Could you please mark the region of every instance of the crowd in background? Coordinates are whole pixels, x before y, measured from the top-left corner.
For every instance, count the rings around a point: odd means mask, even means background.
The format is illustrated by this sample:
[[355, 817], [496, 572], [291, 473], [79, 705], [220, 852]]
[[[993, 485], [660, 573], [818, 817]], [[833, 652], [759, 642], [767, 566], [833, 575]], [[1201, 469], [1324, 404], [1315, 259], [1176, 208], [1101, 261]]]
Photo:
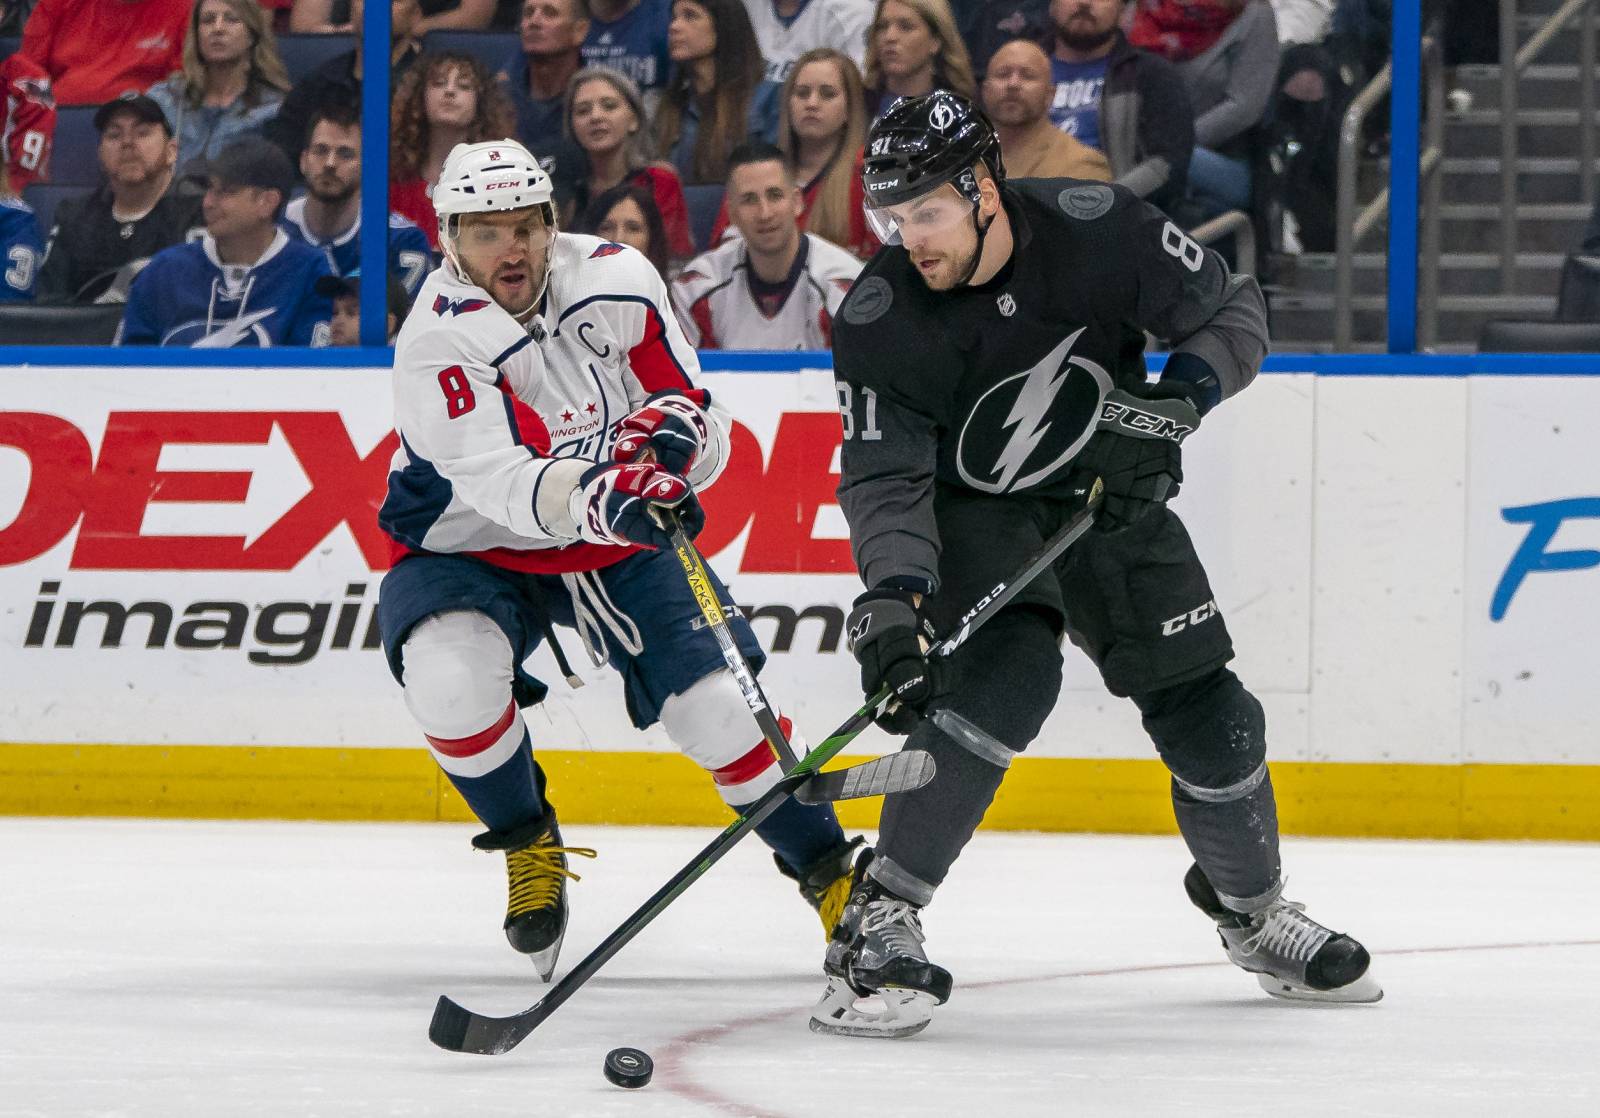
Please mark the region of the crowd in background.
[[[389, 320], [398, 324], [439, 251], [430, 187], [454, 144], [512, 136], [535, 152], [554, 180], [561, 226], [637, 246], [662, 271], [687, 330], [705, 347], [790, 348], [826, 345], [829, 319], [862, 263], [879, 247], [863, 219], [860, 165], [869, 124], [899, 98], [946, 87], [980, 102], [996, 123], [1008, 175], [1115, 180], [1163, 208], [1188, 229], [1231, 209], [1257, 213], [1291, 213], [1289, 248], [1331, 248], [1330, 174], [1342, 109], [1386, 56], [1390, 0], [391, 0], [389, 175]], [[0, 178], [0, 299], [124, 304], [123, 344], [246, 345], [352, 342], [361, 160], [362, 0], [0, 0], [0, 32], [20, 33], [20, 49], [0, 62], [8, 113]], [[56, 107], [93, 105], [101, 183], [59, 203], [49, 230], [38, 228], [25, 187], [48, 179]], [[292, 73], [277, 45], [277, 32], [342, 35], [351, 48]], [[454, 39], [430, 50], [430, 32], [504, 31], [498, 58]], [[709, 196], [714, 220], [697, 224]]]

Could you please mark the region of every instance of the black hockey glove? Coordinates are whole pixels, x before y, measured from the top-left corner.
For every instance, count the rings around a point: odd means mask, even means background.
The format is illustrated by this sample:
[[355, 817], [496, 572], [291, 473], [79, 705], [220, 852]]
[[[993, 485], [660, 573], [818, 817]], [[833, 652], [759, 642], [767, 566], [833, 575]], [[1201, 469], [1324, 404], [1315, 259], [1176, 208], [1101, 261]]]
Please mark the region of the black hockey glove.
[[1177, 495], [1182, 478], [1180, 443], [1200, 424], [1200, 413], [1191, 401], [1187, 385], [1171, 382], [1153, 384], [1136, 390], [1114, 389], [1105, 398], [1097, 428], [1074, 463], [1079, 472], [1099, 476], [1104, 486], [1104, 498], [1094, 527], [1101, 532], [1113, 532], [1128, 528], [1152, 508]]
[[910, 591], [882, 588], [868, 591], [856, 599], [846, 625], [848, 645], [861, 667], [861, 688], [869, 698], [887, 685], [892, 694], [875, 721], [893, 735], [909, 734], [916, 726], [936, 689], [931, 665], [925, 655], [934, 635], [931, 624], [923, 617], [914, 595]]

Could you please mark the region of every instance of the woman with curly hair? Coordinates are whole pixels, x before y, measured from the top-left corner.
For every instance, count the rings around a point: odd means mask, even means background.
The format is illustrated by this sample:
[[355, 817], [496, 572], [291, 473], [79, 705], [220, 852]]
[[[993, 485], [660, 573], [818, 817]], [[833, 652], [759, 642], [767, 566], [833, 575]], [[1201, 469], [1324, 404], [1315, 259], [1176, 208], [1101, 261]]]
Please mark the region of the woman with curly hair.
[[623, 182], [597, 195], [577, 223], [577, 232], [594, 234], [612, 242], [629, 245], [643, 253], [666, 282], [670, 282], [669, 267], [670, 250], [662, 217], [652, 192], [646, 187], [635, 183]]
[[407, 70], [396, 91], [391, 112], [390, 166], [390, 209], [412, 220], [427, 234], [430, 245], [437, 252], [438, 221], [431, 202], [431, 192], [450, 150], [458, 143], [472, 143], [514, 136], [515, 116], [509, 98], [478, 60], [461, 52], [425, 54]]
[[180, 69], [147, 91], [166, 116], [178, 143], [177, 167], [213, 157], [241, 135], [260, 134], [266, 124], [275, 117], [291, 84], [263, 9], [255, 0], [199, 0], [190, 13]]
[[566, 88], [565, 134], [585, 154], [586, 176], [577, 186], [576, 209], [581, 213], [588, 207], [590, 200], [620, 185], [638, 185], [650, 191], [665, 227], [671, 257], [686, 261], [694, 252], [682, 183], [673, 167], [653, 158], [653, 139], [646, 129], [647, 115], [638, 85], [618, 71], [603, 67], [590, 67], [576, 72]]
[[864, 73], [868, 110], [874, 121], [900, 97], [921, 95], [944, 88], [976, 103], [976, 86], [969, 55], [947, 0], [879, 0], [869, 31]]
[[[802, 192], [801, 228], [841, 247], [863, 259], [870, 258], [881, 245], [866, 224], [861, 173], [867, 118], [862, 81], [854, 62], [844, 53], [828, 46], [807, 51], [797, 58], [782, 87], [778, 146], [793, 162], [796, 180]], [[712, 245], [720, 242], [729, 220], [725, 201], [713, 226]]]
[[764, 64], [749, 16], [741, 0], [675, 0], [668, 28], [669, 57], [675, 65], [656, 115], [657, 148], [677, 167], [683, 182], [690, 184], [724, 183], [728, 157], [735, 146], [752, 137], [773, 140], [777, 127], [779, 87], [763, 79]]

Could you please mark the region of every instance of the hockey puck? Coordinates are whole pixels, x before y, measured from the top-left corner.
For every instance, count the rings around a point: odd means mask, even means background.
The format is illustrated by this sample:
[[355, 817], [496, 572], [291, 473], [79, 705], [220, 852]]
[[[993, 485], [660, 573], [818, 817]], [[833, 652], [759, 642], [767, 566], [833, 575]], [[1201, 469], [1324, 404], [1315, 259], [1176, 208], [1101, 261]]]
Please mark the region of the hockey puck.
[[648, 1054], [638, 1049], [622, 1047], [610, 1051], [605, 1058], [603, 1069], [605, 1077], [612, 1083], [620, 1087], [631, 1089], [644, 1087], [650, 1082], [653, 1072], [653, 1062]]

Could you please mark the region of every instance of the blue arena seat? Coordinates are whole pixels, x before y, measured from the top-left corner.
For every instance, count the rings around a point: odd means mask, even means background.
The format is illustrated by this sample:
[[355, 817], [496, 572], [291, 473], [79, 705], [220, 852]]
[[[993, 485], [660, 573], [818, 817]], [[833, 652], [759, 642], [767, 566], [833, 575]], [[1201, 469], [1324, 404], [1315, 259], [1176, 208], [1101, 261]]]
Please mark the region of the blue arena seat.
[[467, 54], [477, 59], [493, 74], [501, 69], [511, 55], [520, 49], [520, 37], [516, 33], [479, 31], [448, 30], [430, 32], [424, 38], [424, 50], [434, 53], [449, 51]]
[[99, 137], [92, 120], [99, 106], [72, 106], [59, 108], [52, 150], [50, 181], [55, 184], [94, 185], [102, 178], [97, 152]]
[[710, 247], [711, 233], [724, 196], [724, 187], [719, 184], [685, 185], [684, 193], [692, 237], [697, 251], [703, 251]]
[[56, 304], [0, 303], [0, 344], [73, 345], [103, 345], [112, 343], [125, 308], [119, 304], [60, 305]]
[[278, 48], [289, 74], [291, 81], [297, 83], [328, 60], [336, 56], [351, 51], [354, 47], [354, 37], [346, 34], [285, 33], [277, 36]]
[[87, 193], [91, 188], [82, 184], [65, 184], [52, 182], [32, 184], [24, 188], [23, 198], [35, 211], [41, 235], [48, 238], [53, 221], [53, 216], [60, 201]]
[[20, 47], [20, 37], [15, 36], [0, 37], [0, 61], [17, 52]]

